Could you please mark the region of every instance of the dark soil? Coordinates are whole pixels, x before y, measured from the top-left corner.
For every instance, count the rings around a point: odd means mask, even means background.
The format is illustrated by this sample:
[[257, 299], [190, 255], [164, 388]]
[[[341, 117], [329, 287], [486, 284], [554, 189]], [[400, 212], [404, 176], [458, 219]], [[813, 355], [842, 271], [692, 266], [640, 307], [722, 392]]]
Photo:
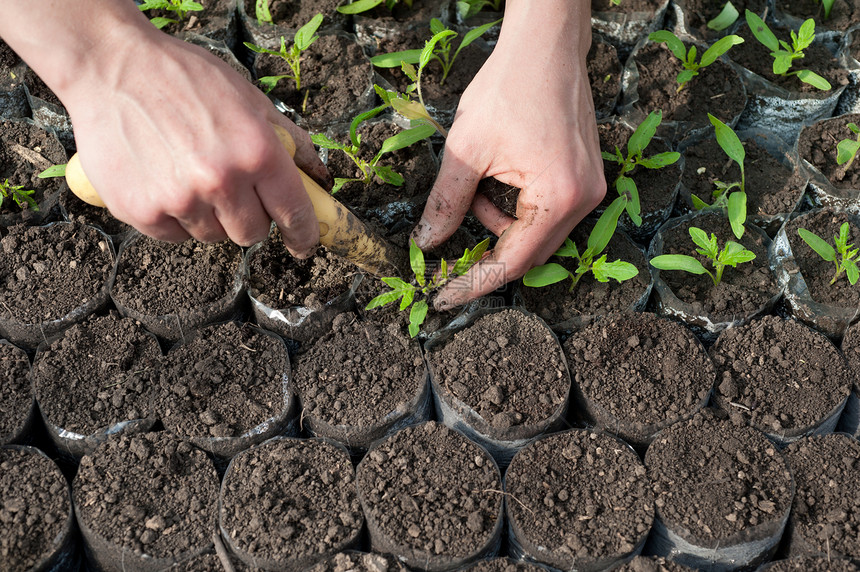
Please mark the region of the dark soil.
[[26, 324], [37, 324], [63, 318], [73, 311], [104, 292], [114, 263], [108, 239], [93, 228], [75, 224], [60, 223], [42, 227], [28, 227], [21, 225], [9, 228], [7, 233], [0, 241], [3, 254], [0, 258], [0, 283], [5, 294], [4, 303], [0, 305], [0, 330], [5, 320]]
[[341, 440], [350, 445], [369, 446], [372, 441], [382, 437], [392, 424], [416, 412], [416, 399], [425, 387], [425, 368], [419, 346], [402, 333], [395, 322], [386, 327], [375, 323], [359, 321], [353, 314], [342, 314], [333, 321], [331, 332], [296, 357], [293, 364], [293, 379], [303, 407], [302, 420], [317, 435]]
[[827, 418], [847, 398], [855, 378], [846, 361], [828, 338], [792, 319], [784, 319], [774, 316], [765, 316], [746, 325], [723, 331], [709, 352], [719, 374], [714, 401], [730, 414], [737, 416], [758, 429], [777, 436], [795, 437], [809, 431]]
[[113, 238], [116, 246], [116, 240], [134, 231], [131, 226], [113, 217], [107, 208], [90, 205], [80, 199], [65, 185], [61, 190], [59, 197], [59, 202], [68, 220], [97, 227]]
[[28, 357], [24, 351], [8, 343], [1, 343], [0, 348], [0, 444], [7, 444], [18, 435], [26, 421], [31, 408], [33, 397], [29, 376], [30, 366]]
[[[849, 283], [844, 273], [833, 285], [829, 284], [835, 273], [835, 263], [823, 259], [804, 242], [797, 233], [798, 228], [804, 228], [814, 233], [832, 245], [834, 236], [838, 236], [841, 224], [850, 220], [847, 215], [825, 210], [808, 213], [786, 222], [784, 229], [790, 243], [792, 252], [808, 287], [810, 296], [817, 302], [848, 308], [857, 307], [860, 302], [860, 291]], [[860, 244], [860, 230], [852, 223], [850, 227], [848, 244]]]
[[374, 551], [394, 554], [410, 566], [436, 562], [456, 565], [486, 548], [496, 535], [503, 505], [502, 484], [499, 470], [485, 450], [458, 433], [438, 423], [429, 422], [401, 430], [375, 447], [366, 455], [357, 468], [357, 486], [370, 533]]
[[35, 566], [59, 549], [66, 538], [64, 532], [68, 526], [71, 507], [68, 484], [57, 465], [47, 457], [34, 450], [0, 447], [0, 492], [0, 560], [5, 570], [36, 570]]
[[[805, 177], [796, 169], [792, 170], [778, 160], [752, 138], [744, 142], [745, 191], [747, 195], [747, 212], [752, 221], [767, 221], [777, 215], [784, 215], [793, 211], [797, 205], [805, 189]], [[735, 162], [729, 159], [713, 137], [685, 149], [681, 193], [688, 205], [693, 206], [689, 194], [693, 194], [709, 204], [713, 203], [712, 194], [716, 187], [715, 180], [730, 184], [741, 181], [740, 167]]]
[[220, 524], [227, 537], [227, 542], [246, 564], [257, 561], [267, 569], [304, 570], [316, 561], [349, 547], [356, 541], [364, 522], [356, 491], [354, 470], [346, 451], [331, 444], [317, 440], [275, 439], [248, 450], [233, 460], [224, 479], [221, 496]]
[[678, 322], [660, 318], [650, 313], [634, 313], [608, 317], [572, 335], [563, 346], [575, 383], [585, 401], [584, 410], [591, 418], [587, 421], [638, 445], [648, 443], [657, 431], [673, 423], [689, 417], [703, 405], [710, 392], [716, 377], [715, 370], [704, 348], [691, 331]]
[[[683, 11], [685, 19], [685, 26], [688, 32], [701, 39], [706, 40], [710, 45], [715, 40], [727, 34], [728, 30], [716, 32], [707, 27], [708, 22], [719, 15], [725, 4], [724, 2], [715, 2], [711, 0], [676, 0], [675, 4]], [[743, 15], [747, 9], [761, 16], [768, 3], [764, 0], [740, 0], [731, 2], [740, 13], [739, 20], [743, 21]]]
[[824, 14], [824, 9], [821, 3], [814, 0], [775, 0], [776, 9], [802, 20], [810, 18], [815, 18], [817, 31], [832, 30], [844, 32], [860, 21], [860, 7], [855, 2], [839, 0], [834, 2], [829, 17], [825, 21]]
[[0, 81], [5, 82], [13, 78], [5, 77], [11, 69], [20, 64], [22, 60], [12, 48], [4, 41], [0, 40], [0, 69], [4, 74]]
[[860, 161], [856, 161], [847, 169], [848, 164], [838, 165], [836, 161], [837, 155], [837, 146], [840, 141], [846, 139], [856, 139], [856, 135], [847, 127], [848, 123], [860, 123], [860, 114], [847, 114], [839, 117], [817, 122], [802, 129], [798, 139], [798, 150], [800, 157], [809, 162], [824, 175], [833, 186], [840, 189], [848, 189], [855, 190], [860, 189]]
[[202, 450], [165, 432], [113, 437], [95, 449], [94, 453], [83, 458], [73, 484], [73, 491], [76, 516], [89, 543], [95, 536], [112, 545], [114, 554], [97, 554], [108, 562], [120, 562], [119, 550], [129, 551], [140, 557], [144, 554], [163, 559], [187, 557], [211, 544], [211, 537], [216, 525], [219, 480], [213, 463]]
[[483, 194], [500, 210], [505, 214], [516, 219], [517, 203], [520, 189], [516, 187], [502, 182], [493, 177], [487, 177], [479, 181], [476, 192]]
[[92, 316], [82, 323], [71, 327], [49, 346], [40, 349], [34, 361], [32, 377], [35, 392], [43, 417], [56, 427], [82, 435], [90, 435], [124, 421], [153, 417], [152, 392], [161, 353], [157, 340], [132, 320], [112, 312], [106, 316]]
[[[336, 15], [336, 9], [339, 5], [348, 3], [344, 0], [269, 0], [269, 11], [274, 24], [296, 30], [306, 24], [318, 13], [323, 14], [324, 18], [320, 28], [328, 27], [332, 22], [332, 17]], [[256, 0], [243, 0], [245, 12], [256, 23], [255, 10]]]
[[667, 527], [689, 542], [699, 546], [731, 546], [739, 534], [748, 534], [753, 527], [765, 527], [765, 537], [779, 533], [783, 519], [790, 506], [795, 486], [786, 462], [774, 445], [763, 434], [752, 428], [722, 420], [707, 410], [688, 421], [668, 427], [652, 444], [645, 454], [645, 462], [656, 496], [657, 513]]
[[[616, 231], [604, 252], [608, 261], [623, 260], [637, 267], [639, 274], [633, 278], [623, 282], [616, 281], [598, 282], [591, 273], [584, 274], [571, 291], [572, 280], [568, 280], [541, 288], [520, 287], [519, 292], [525, 307], [539, 316], [551, 326], [572, 321], [577, 325], [583, 325], [595, 317], [633, 310], [646, 293], [651, 280], [647, 260], [643, 251], [624, 234]], [[582, 222], [572, 231], [571, 238], [578, 248], [585, 249], [588, 235], [593, 227], [590, 223]], [[573, 259], [556, 257], [551, 260], [565, 266], [570, 272], [575, 272], [577, 264]]]
[[631, 561], [616, 569], [616, 572], [683, 572], [691, 570], [690, 568], [662, 557], [652, 556], [635, 556]]
[[[372, 67], [361, 48], [350, 36], [329, 34], [320, 36], [301, 56], [301, 89], [297, 90], [294, 81], [288, 78], [281, 79], [270, 94], [293, 109], [312, 127], [322, 129], [339, 122], [350, 122], [355, 115], [368, 109], [363, 107], [366, 95], [372, 84]], [[280, 57], [268, 54], [257, 54], [253, 68], [256, 77], [283, 75], [293, 75], [289, 65]], [[280, 46], [270, 47], [277, 50]]]
[[[740, 115], [746, 104], [742, 82], [739, 76], [729, 65], [719, 61], [713, 63], [688, 82], [681, 91], [677, 92], [676, 76], [683, 68], [681, 61], [675, 57], [666, 45], [649, 42], [633, 55], [639, 75], [637, 91], [638, 100], [633, 107], [646, 115], [652, 111], [663, 110], [663, 121], [689, 122], [697, 126], [709, 126], [708, 111], [729, 126]], [[729, 55], [734, 54], [735, 45]]]
[[428, 352], [427, 357], [434, 379], [434, 384], [441, 393], [439, 397], [461, 415], [473, 410], [479, 417], [477, 429], [484, 434], [509, 432], [536, 426], [549, 420], [563, 408], [570, 388], [570, 378], [557, 340], [542, 322], [535, 317], [513, 309], [508, 309], [486, 315], [476, 320], [473, 325], [456, 333], [451, 338]]
[[290, 398], [285, 386], [289, 368], [289, 360], [286, 348], [281, 340], [250, 326], [228, 322], [223, 324], [203, 328], [192, 340], [174, 347], [167, 355], [158, 373], [156, 394], [154, 408], [168, 430], [184, 438], [239, 437], [287, 410]]
[[398, 31], [418, 23], [429, 23], [431, 18], [440, 18], [443, 14], [443, 10], [449, 4], [444, 0], [413, 0], [411, 7], [407, 6], [404, 2], [397, 2], [391, 11], [386, 8], [384, 3], [373, 9], [355, 16], [358, 19], [366, 19], [377, 25], [385, 25], [395, 27]]
[[586, 59], [588, 76], [591, 87], [592, 96], [597, 119], [612, 116], [619, 95], [621, 91], [621, 84], [622, 66], [616, 50], [613, 46], [594, 35], [591, 46]]
[[856, 494], [860, 487], [860, 443], [844, 434], [830, 434], [801, 440], [789, 446], [784, 453], [796, 480], [797, 490], [792, 508], [791, 525], [791, 555], [812, 555], [839, 558], [853, 558], [855, 562], [860, 551], [860, 497]]
[[522, 561], [517, 561], [507, 558], [494, 558], [492, 559], [482, 560], [464, 569], [463, 572], [541, 572], [546, 569], [536, 564], [532, 564]]
[[860, 571], [860, 567], [853, 564], [848, 560], [840, 560], [825, 556], [818, 557], [800, 557], [776, 561], [766, 565], [761, 568], [761, 572], [855, 572]]
[[661, 254], [685, 254], [697, 257], [704, 266], [713, 272], [710, 261], [695, 252], [695, 246], [690, 237], [688, 230], [691, 226], [696, 226], [710, 235], [715, 234], [721, 249], [729, 239], [738, 242], [757, 256], [754, 260], [725, 269], [720, 284], [715, 287], [708, 274], [694, 275], [681, 271], [660, 271], [659, 276], [669, 287], [678, 299], [690, 305], [696, 313], [709, 315], [713, 321], [732, 321], [759, 311], [780, 291], [768, 265], [767, 246], [763, 237], [756, 232], [748, 229], [739, 241], [733, 234], [727, 219], [721, 215], [702, 215], [663, 231], [663, 248]]
[[538, 440], [517, 453], [506, 473], [507, 513], [514, 539], [529, 557], [560, 569], [600, 569], [631, 554], [646, 537], [654, 517], [654, 495], [650, 489], [645, 468], [633, 450], [614, 438], [592, 431], [574, 430]]

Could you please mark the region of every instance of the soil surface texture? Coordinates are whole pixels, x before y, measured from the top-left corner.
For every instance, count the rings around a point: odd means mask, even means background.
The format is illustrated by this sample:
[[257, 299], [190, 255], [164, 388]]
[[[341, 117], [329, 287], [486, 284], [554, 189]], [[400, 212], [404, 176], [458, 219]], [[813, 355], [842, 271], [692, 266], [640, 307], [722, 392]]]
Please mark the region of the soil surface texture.
[[54, 462], [34, 449], [8, 448], [0, 448], [0, 507], [0, 560], [5, 570], [30, 570], [57, 551], [66, 539], [65, 532], [72, 509], [68, 484], [60, 470]]
[[494, 558], [492, 559], [482, 560], [463, 569], [463, 572], [542, 572], [546, 570], [545, 568], [536, 564], [532, 564], [522, 561], [517, 561], [507, 558]]
[[427, 357], [436, 388], [443, 393], [439, 397], [461, 414], [473, 409], [483, 426], [474, 427], [483, 434], [503, 434], [521, 427], [527, 428], [546, 423], [563, 408], [570, 388], [570, 378], [557, 340], [540, 319], [517, 310], [509, 309], [485, 315], [427, 353]]
[[685, 566], [662, 557], [654, 556], [635, 556], [631, 561], [616, 569], [616, 572], [685, 572], [693, 569]]
[[91, 546], [95, 538], [101, 544], [109, 544], [113, 553], [100, 553], [95, 556], [108, 562], [121, 562], [121, 552], [132, 552], [138, 558], [145, 554], [162, 559], [187, 557], [211, 545], [211, 537], [216, 525], [219, 480], [213, 463], [202, 450], [164, 432], [111, 438], [82, 460], [73, 484], [75, 511], [85, 537]]
[[406, 568], [399, 562], [391, 556], [379, 554], [347, 551], [337, 554], [322, 561], [309, 568], [307, 572], [406, 572]]
[[804, 128], [798, 138], [798, 150], [800, 157], [812, 164], [835, 188], [856, 190], [860, 189], [860, 161], [854, 161], [850, 166], [846, 163], [842, 165], [837, 164], [837, 146], [840, 141], [847, 139], [856, 139], [856, 135], [848, 128], [848, 123], [860, 123], [860, 114], [848, 114], [839, 117], [817, 122]]
[[856, 494], [860, 487], [860, 443], [846, 435], [837, 433], [803, 439], [789, 446], [784, 453], [796, 481], [797, 489], [792, 508], [791, 523], [791, 554], [825, 556], [856, 559], [860, 551], [860, 497]]
[[610, 316], [575, 333], [564, 342], [563, 347], [574, 378], [575, 387], [581, 392], [589, 422], [636, 444], [648, 444], [656, 432], [670, 424], [689, 417], [704, 405], [716, 377], [714, 368], [704, 348], [689, 329], [682, 324], [647, 313], [632, 313], [623, 315]]
[[93, 206], [81, 200], [70, 191], [66, 185], [60, 191], [59, 200], [60, 206], [65, 212], [66, 218], [70, 221], [97, 227], [114, 239], [115, 246], [119, 246], [116, 239], [133, 232], [133, 227], [113, 217], [107, 208]]
[[597, 118], [607, 117], [612, 115], [621, 90], [622, 65], [618, 57], [617, 51], [613, 46], [594, 35], [586, 60], [588, 77], [591, 88], [593, 101]]
[[7, 225], [15, 222], [37, 220], [43, 217], [57, 199], [62, 182], [61, 178], [40, 179], [37, 175], [45, 169], [53, 165], [66, 163], [67, 159], [66, 152], [55, 135], [32, 124], [22, 121], [1, 121], [0, 126], [0, 182], [8, 180], [11, 186], [22, 186], [24, 190], [33, 190], [32, 198], [39, 206], [38, 212], [25, 204], [23, 209], [12, 198], [4, 199], [0, 205], [0, 224]]
[[502, 482], [497, 466], [483, 449], [460, 434], [438, 423], [430, 422], [401, 430], [376, 446], [366, 455], [357, 468], [357, 483], [374, 550], [396, 554], [408, 565], [440, 569], [451, 568], [489, 548], [497, 537], [502, 507]]
[[835, 409], [849, 396], [854, 379], [854, 374], [843, 357], [827, 337], [790, 318], [785, 319], [774, 316], [765, 316], [748, 324], [723, 331], [709, 352], [719, 374], [714, 398], [716, 403], [730, 414], [738, 416], [754, 427], [772, 435], [777, 439], [796, 437], [812, 430], [834, 413]]
[[242, 453], [232, 461], [222, 485], [220, 520], [222, 533], [227, 535], [227, 542], [247, 565], [257, 561], [267, 569], [304, 570], [317, 561], [349, 547], [356, 541], [364, 522], [356, 491], [354, 470], [346, 450], [320, 440], [274, 439]]
[[384, 3], [368, 11], [354, 16], [356, 20], [356, 28], [370, 24], [382, 27], [390, 27], [398, 32], [413, 27], [417, 24], [429, 24], [430, 18], [441, 18], [449, 3], [445, 0], [413, 0], [411, 7], [402, 2], [397, 2], [391, 10], [387, 9]]
[[860, 5], [851, 0], [833, 2], [829, 18], [825, 19], [823, 5], [815, 0], [775, 0], [776, 9], [799, 19], [804, 20], [812, 18], [816, 21], [816, 31], [831, 30], [845, 32], [860, 21]]
[[824, 556], [822, 557], [799, 557], [775, 561], [760, 568], [760, 572], [859, 572], [860, 568], [848, 560], [840, 560]]
[[27, 419], [33, 400], [33, 395], [29, 376], [30, 366], [29, 359], [24, 351], [8, 343], [1, 343], [0, 348], [0, 444], [8, 444], [10, 440], [17, 437]]
[[[203, 6], [204, 10], [188, 12], [183, 20], [167, 24], [162, 30], [170, 34], [178, 34], [182, 32], [191, 32], [221, 40], [227, 40], [230, 35], [228, 31], [228, 23], [235, 18], [236, 0], [196, 0]], [[161, 17], [178, 20], [176, 12], [161, 9], [145, 11], [148, 18]]]

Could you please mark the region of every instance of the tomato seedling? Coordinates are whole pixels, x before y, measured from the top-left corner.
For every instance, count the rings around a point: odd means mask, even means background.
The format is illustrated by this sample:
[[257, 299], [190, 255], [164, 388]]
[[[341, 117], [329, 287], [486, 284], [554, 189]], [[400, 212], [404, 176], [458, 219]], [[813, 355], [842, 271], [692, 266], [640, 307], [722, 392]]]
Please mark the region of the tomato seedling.
[[0, 205], [1, 207], [5, 199], [11, 198], [21, 209], [29, 208], [35, 211], [39, 210], [38, 205], [32, 195], [36, 192], [33, 190], [27, 190], [21, 185], [12, 185], [7, 178], [0, 185]]
[[856, 259], [858, 254], [858, 249], [854, 248], [854, 244], [848, 244], [850, 227], [848, 222], [844, 222], [840, 227], [839, 234], [834, 236], [834, 242], [835, 248], [818, 236], [807, 229], [799, 228], [798, 234], [820, 257], [826, 261], [834, 263], [835, 267], [835, 273], [829, 284], [833, 285], [844, 272], [850, 284], [855, 285], [860, 277]]
[[295, 34], [292, 46], [287, 50], [285, 37], [281, 35], [281, 45], [278, 51], [266, 49], [249, 42], [244, 42], [244, 45], [255, 53], [272, 55], [283, 59], [289, 66], [293, 74], [288, 74], [273, 76], [265, 76], [258, 79], [264, 89], [265, 93], [271, 92], [281, 79], [289, 78], [293, 80], [297, 90], [301, 90], [301, 56], [319, 37], [316, 32], [323, 20], [323, 15], [318, 13], [307, 23], [300, 28]]
[[745, 42], [742, 38], [736, 35], [728, 35], [718, 40], [704, 52], [697, 63], [697, 46], [691, 45], [688, 51], [683, 42], [672, 32], [665, 30], [660, 30], [650, 34], [649, 39], [654, 42], [665, 43], [671, 51], [682, 63], [684, 70], [679, 73], [676, 78], [678, 85], [676, 92], [680, 92], [691, 79], [699, 74], [699, 70], [712, 64], [733, 46]]
[[709, 238], [706, 232], [696, 227], [689, 227], [689, 234], [697, 247], [695, 251], [709, 260], [714, 272], [709, 271], [697, 258], [688, 255], [678, 254], [658, 255], [651, 259], [650, 264], [660, 270], [680, 270], [699, 275], [708, 274], [716, 287], [720, 284], [724, 270], [727, 266], [735, 267], [739, 264], [751, 261], [756, 258], [755, 254], [740, 244], [730, 240], [720, 250], [716, 236], [713, 232]]
[[201, 4], [192, 0], [146, 0], [139, 5], [139, 9], [142, 11], [157, 9], [165, 10], [176, 15], [176, 19], [164, 17], [156, 17], [149, 19], [158, 29], [162, 29], [169, 24], [182, 22], [189, 11], [202, 11], [204, 8]]
[[850, 169], [860, 148], [860, 129], [855, 123], [851, 122], [846, 125], [850, 131], [856, 135], [856, 139], [845, 139], [838, 142], [837, 147], [837, 165], [845, 165], [845, 170]]

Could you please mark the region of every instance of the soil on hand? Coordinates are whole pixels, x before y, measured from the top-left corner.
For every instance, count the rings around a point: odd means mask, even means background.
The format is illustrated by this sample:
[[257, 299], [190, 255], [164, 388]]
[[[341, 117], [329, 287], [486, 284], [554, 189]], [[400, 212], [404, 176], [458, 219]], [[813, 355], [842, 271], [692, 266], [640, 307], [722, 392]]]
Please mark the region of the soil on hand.
[[4, 303], [0, 307], [0, 320], [16, 321], [23, 324], [34, 324], [61, 319], [97, 296], [104, 290], [113, 267], [113, 260], [109, 239], [93, 228], [77, 224], [60, 223], [41, 227], [28, 227], [21, 225], [9, 228], [8, 233], [0, 241], [3, 253], [0, 257], [0, 290], [5, 292]]
[[398, 561], [390, 556], [379, 554], [349, 551], [340, 553], [326, 559], [309, 568], [307, 572], [406, 572], [406, 568]]
[[809, 295], [817, 302], [848, 308], [857, 307], [860, 302], [860, 291], [849, 283], [844, 272], [833, 284], [830, 283], [835, 275], [835, 264], [820, 257], [798, 234], [798, 229], [803, 228], [815, 234], [832, 246], [834, 237], [839, 235], [841, 225], [845, 222], [850, 222], [848, 244], [860, 244], [860, 230], [846, 214], [825, 210], [808, 213], [797, 217], [785, 223], [784, 227], [792, 252], [809, 291]]
[[241, 454], [232, 461], [224, 480], [221, 497], [220, 524], [228, 543], [247, 565], [256, 560], [266, 564], [266, 569], [304, 570], [314, 562], [351, 546], [356, 540], [364, 524], [355, 486], [355, 472], [346, 451], [332, 444], [318, 440], [274, 439]]
[[211, 438], [238, 437], [246, 434], [256, 427], [286, 411], [290, 400], [286, 385], [289, 368], [289, 360], [286, 347], [281, 340], [250, 326], [229, 322], [201, 329], [193, 339], [173, 348], [163, 360], [159, 370], [154, 408], [168, 430], [185, 438]]
[[6, 224], [20, 220], [28, 220], [46, 215], [48, 210], [57, 199], [62, 182], [62, 178], [51, 178], [41, 179], [36, 175], [53, 165], [66, 163], [67, 159], [65, 150], [53, 134], [34, 125], [21, 121], [1, 121], [0, 126], [0, 182], [8, 181], [11, 186], [22, 186], [24, 190], [33, 190], [31, 197], [43, 211], [34, 211], [28, 204], [21, 208], [12, 197], [3, 199], [0, 208], [0, 219]]
[[800, 157], [812, 164], [835, 188], [855, 190], [860, 189], [860, 161], [855, 160], [850, 166], [846, 163], [842, 165], [837, 164], [837, 146], [841, 140], [854, 140], [857, 136], [848, 127], [848, 123], [860, 123], [860, 114], [848, 114], [833, 119], [817, 122], [804, 128], [801, 132], [798, 139], [798, 150]]
[[766, 433], [789, 437], [801, 435], [827, 419], [848, 396], [854, 380], [854, 375], [844, 358], [826, 336], [816, 332], [792, 319], [783, 319], [776, 316], [766, 316], [743, 326], [723, 331], [709, 352], [718, 372], [715, 400], [720, 407]]
[[[675, 2], [684, 13], [686, 29], [696, 37], [706, 40], [709, 45], [719, 38], [727, 34], [729, 29], [717, 32], [707, 27], [708, 22], [719, 15], [725, 4], [706, 0], [675, 0]], [[761, 16], [767, 4], [766, 0], [740, 0], [731, 2], [740, 14], [744, 14], [747, 9], [760, 16]]]
[[[373, 322], [360, 321], [355, 315], [343, 313], [333, 320], [331, 332], [296, 357], [293, 364], [293, 379], [302, 404], [304, 421], [318, 435], [337, 439], [346, 438], [347, 445], [360, 444], [365, 447], [373, 440], [381, 438], [391, 424], [416, 411], [416, 398], [425, 386], [425, 367], [418, 345], [403, 334], [395, 322], [386, 327]], [[353, 443], [349, 436], [360, 438], [363, 432], [375, 427], [379, 429], [363, 443]], [[335, 431], [329, 435], [325, 425]], [[324, 426], [316, 427], [318, 420]]]
[[615, 438], [600, 433], [583, 430], [573, 430], [538, 440], [517, 453], [506, 473], [506, 492], [509, 496], [507, 511], [515, 543], [530, 557], [560, 569], [594, 568], [600, 569], [631, 554], [646, 538], [654, 517], [654, 495], [647, 480], [645, 468], [633, 450]]
[[101, 555], [109, 561], [119, 562], [121, 551], [131, 551], [139, 556], [146, 554], [156, 558], [170, 558], [187, 556], [211, 546], [211, 537], [216, 525], [219, 480], [213, 463], [202, 450], [165, 432], [112, 437], [82, 460], [73, 484], [75, 512], [85, 536], [99, 537], [114, 546], [117, 553]]
[[474, 411], [483, 423], [476, 429], [485, 434], [502, 433], [520, 428], [528, 428], [547, 422], [563, 408], [570, 388], [570, 379], [558, 341], [540, 319], [517, 310], [509, 309], [485, 315], [426, 354], [435, 384], [442, 393], [439, 397], [459, 413]]
[[596, 115], [598, 119], [612, 115], [619, 95], [621, 91], [621, 84], [622, 66], [615, 48], [610, 44], [600, 39], [595, 35], [586, 58], [587, 70]]
[[856, 559], [860, 551], [860, 497], [856, 494], [860, 487], [860, 443], [846, 435], [837, 433], [803, 439], [789, 446], [784, 453], [796, 481], [797, 491], [792, 508], [791, 523], [792, 536], [791, 555], [810, 555]]
[[0, 444], [8, 444], [22, 428], [30, 412], [33, 398], [29, 376], [30, 366], [29, 359], [24, 351], [8, 343], [0, 343]]
[[668, 427], [646, 451], [645, 461], [656, 497], [657, 514], [668, 528], [694, 545], [724, 548], [735, 542], [739, 534], [749, 534], [754, 527], [759, 527], [763, 535], [746, 536], [746, 540], [761, 540], [779, 534], [794, 493], [794, 483], [786, 462], [773, 443], [757, 430], [722, 419], [707, 409], [690, 420]]
[[34, 361], [32, 376], [37, 401], [44, 418], [56, 427], [82, 435], [89, 435], [124, 421], [153, 417], [152, 390], [161, 353], [157, 340], [147, 333], [134, 321], [112, 312], [106, 316], [94, 316], [82, 323], [74, 325], [48, 346], [40, 349]]
[[357, 486], [369, 529], [374, 550], [397, 554], [408, 566], [437, 560], [454, 564], [472, 556], [489, 546], [497, 531], [502, 508], [502, 484], [499, 470], [485, 450], [455, 431], [435, 422], [431, 422], [401, 430], [375, 447], [366, 455], [357, 468]]
[[845, 32], [860, 21], [860, 7], [853, 1], [841, 1], [833, 2], [829, 17], [825, 19], [823, 3], [814, 0], [775, 0], [776, 9], [802, 20], [814, 18], [817, 31], [830, 30]]
[[609, 317], [573, 334], [562, 344], [577, 387], [586, 401], [585, 409], [593, 418], [589, 420], [631, 442], [645, 444], [660, 429], [690, 416], [704, 405], [716, 377], [714, 367], [702, 345], [689, 330], [680, 323], [661, 318], [649, 313], [633, 313]]
[[[329, 26], [338, 6], [345, 3], [343, 0], [270, 0], [268, 6], [273, 23], [288, 28], [297, 30], [311, 20], [317, 13], [321, 13], [324, 17], [321, 28]], [[257, 0], [243, 0], [245, 12], [251, 19], [255, 18]]]
[[66, 537], [62, 532], [67, 528], [71, 509], [68, 485], [63, 475], [54, 462], [34, 449], [4, 448], [0, 449], [0, 531], [0, 560], [5, 570], [31, 570], [57, 550]]

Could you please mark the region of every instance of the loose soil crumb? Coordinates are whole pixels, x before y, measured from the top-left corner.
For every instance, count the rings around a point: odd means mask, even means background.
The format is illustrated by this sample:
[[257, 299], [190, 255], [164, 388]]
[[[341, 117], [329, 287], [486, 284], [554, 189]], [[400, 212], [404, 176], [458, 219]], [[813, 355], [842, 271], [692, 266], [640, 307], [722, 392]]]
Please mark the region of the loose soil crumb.
[[0, 348], [0, 444], [7, 444], [22, 427], [26, 420], [30, 410], [33, 398], [29, 375], [30, 367], [29, 359], [24, 351], [8, 343], [1, 343]]

